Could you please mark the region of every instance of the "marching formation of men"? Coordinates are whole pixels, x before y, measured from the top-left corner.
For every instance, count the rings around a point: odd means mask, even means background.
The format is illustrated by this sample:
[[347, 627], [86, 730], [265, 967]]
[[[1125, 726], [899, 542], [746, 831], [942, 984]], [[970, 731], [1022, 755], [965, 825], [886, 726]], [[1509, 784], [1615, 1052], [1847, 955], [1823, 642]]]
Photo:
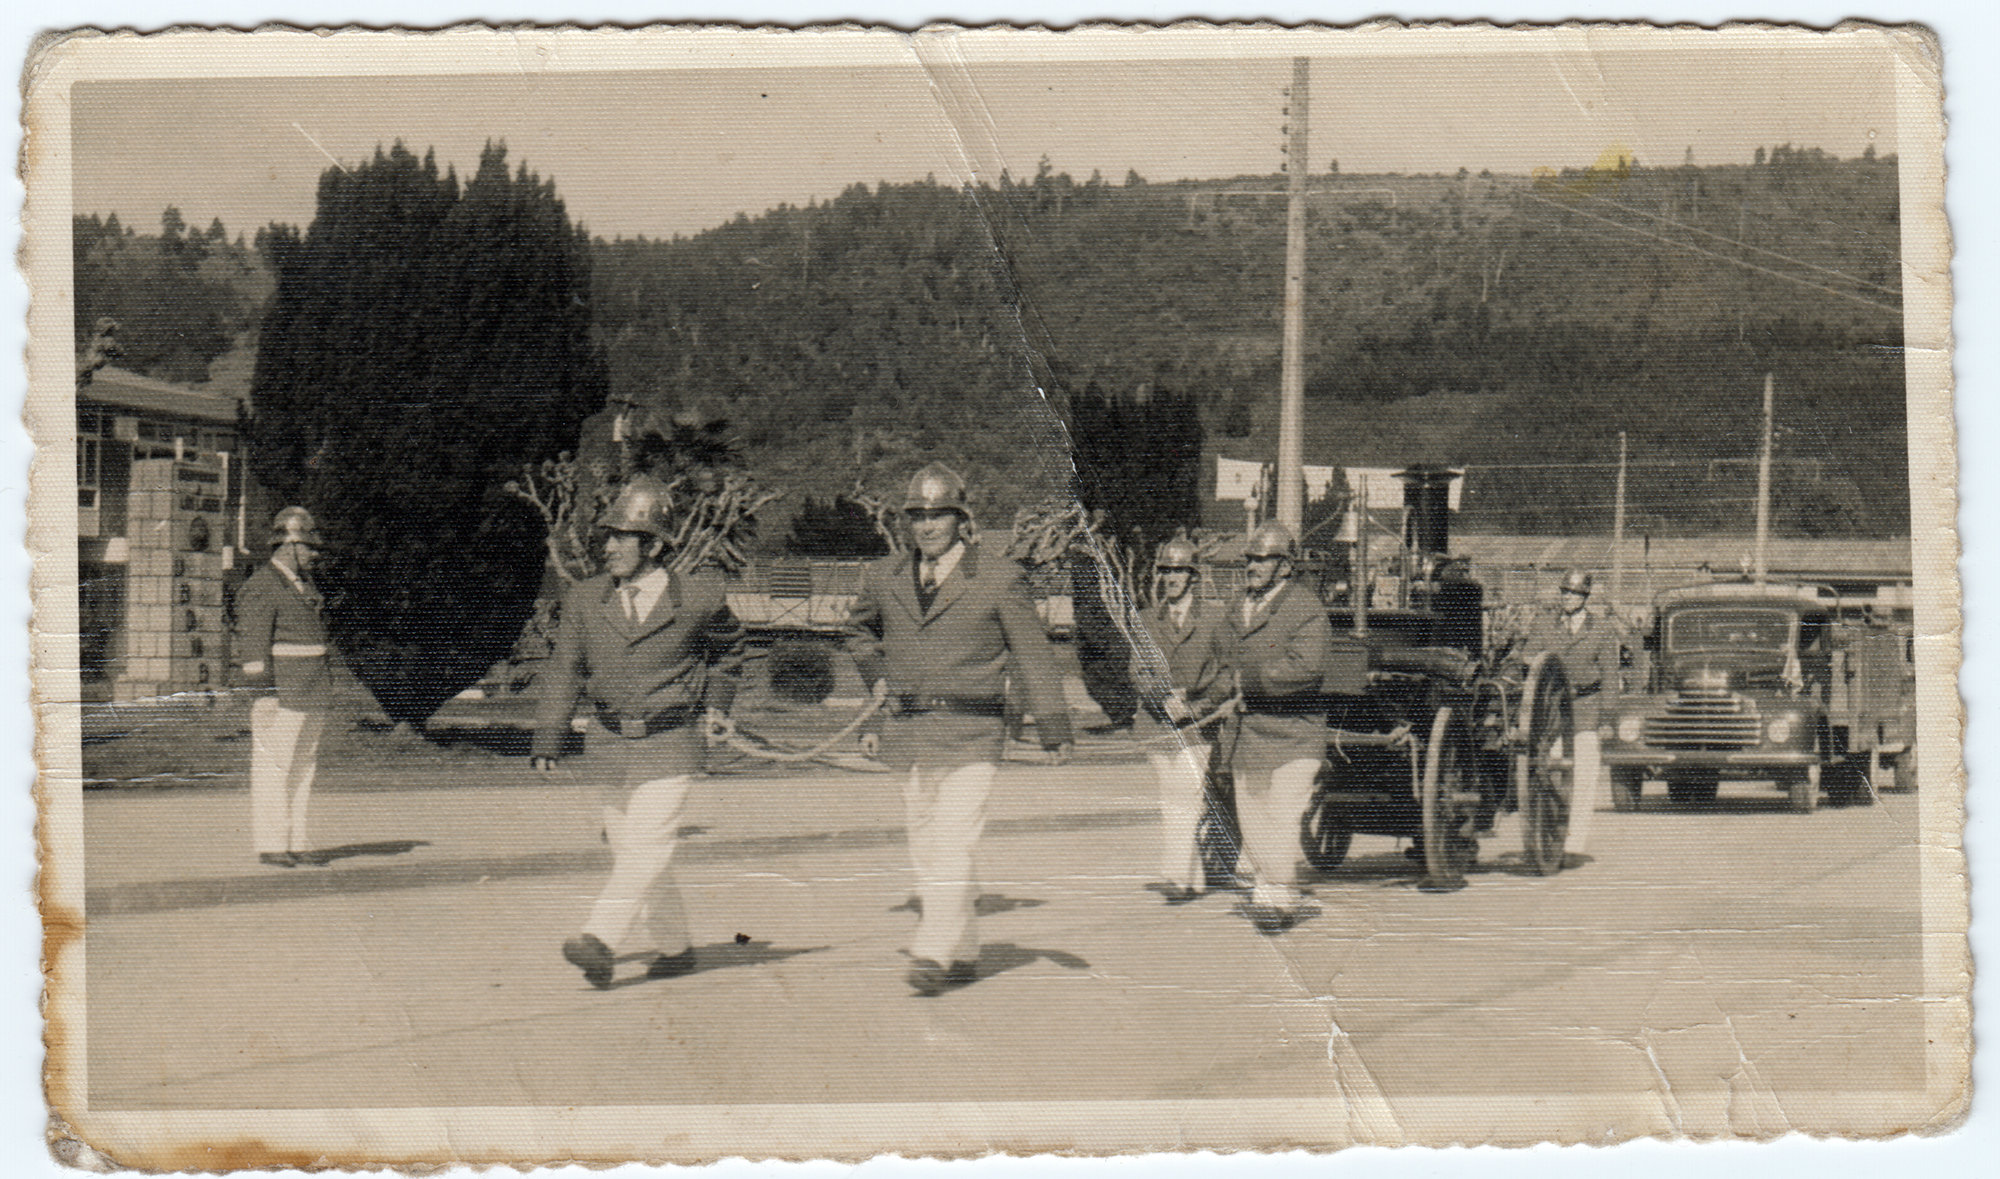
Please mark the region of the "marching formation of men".
[[[1051, 764], [1062, 765], [1072, 752], [1071, 718], [1057, 659], [1017, 563], [980, 545], [964, 479], [939, 462], [913, 475], [902, 507], [911, 547], [867, 566], [845, 629], [848, 649], [876, 708], [860, 747], [900, 775], [917, 918], [904, 977], [915, 993], [931, 997], [979, 979], [978, 854], [1014, 702], [1023, 703]], [[671, 570], [671, 489], [643, 473], [626, 481], [601, 520], [603, 574], [570, 587], [561, 602], [553, 655], [544, 674], [529, 764], [546, 775], [564, 761], [580, 699], [589, 723], [575, 770], [603, 792], [598, 816], [613, 857], [610, 874], [560, 952], [597, 989], [612, 987], [619, 961], [639, 959], [651, 979], [687, 974], [699, 966], [672, 863], [687, 803], [713, 738], [726, 733], [744, 656], [744, 630], [729, 608], [720, 574]], [[1276, 936], [1318, 912], [1301, 876], [1300, 824], [1327, 756], [1321, 680], [1333, 634], [1315, 593], [1295, 581], [1298, 542], [1282, 525], [1264, 524], [1246, 538], [1242, 592], [1224, 603], [1200, 596], [1196, 546], [1182, 536], [1161, 544], [1154, 559], [1154, 600], [1132, 635], [1130, 671], [1138, 712], [1131, 737], [1155, 773], [1161, 814], [1158, 877], [1148, 885], [1175, 906], [1197, 899], [1209, 885], [1197, 836], [1212, 777], [1225, 771], [1233, 782], [1242, 848], [1232, 886], [1248, 890], [1242, 910], [1260, 932]], [[330, 667], [322, 605], [310, 573], [322, 543], [310, 513], [292, 506], [273, 519], [271, 560], [248, 580], [236, 602], [246, 678], [266, 693], [252, 703], [252, 844], [262, 862], [287, 868], [314, 861], [304, 821], [330, 694]], [[1586, 614], [1590, 576], [1575, 572], [1563, 581], [1563, 610], [1540, 621], [1525, 641], [1526, 652], [1558, 651], [1576, 684], [1580, 733], [1593, 731], [1596, 693], [1616, 686], [1620, 653], [1612, 626]]]

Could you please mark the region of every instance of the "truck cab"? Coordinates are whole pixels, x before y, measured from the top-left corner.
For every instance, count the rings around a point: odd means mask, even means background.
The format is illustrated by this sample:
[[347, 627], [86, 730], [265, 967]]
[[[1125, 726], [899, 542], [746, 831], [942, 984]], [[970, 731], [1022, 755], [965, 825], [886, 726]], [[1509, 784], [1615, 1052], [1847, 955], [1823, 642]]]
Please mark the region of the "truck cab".
[[[1664, 778], [1674, 802], [1701, 803], [1714, 800], [1721, 779], [1765, 781], [1785, 792], [1793, 811], [1812, 811], [1817, 805], [1823, 781], [1839, 803], [1854, 801], [1855, 774], [1824, 772], [1847, 752], [1835, 744], [1827, 710], [1835, 667], [1831, 635], [1838, 597], [1826, 587], [1744, 582], [1703, 585], [1666, 591], [1655, 600], [1651, 629], [1644, 639], [1648, 668], [1643, 689], [1607, 702], [1600, 717], [1600, 743], [1616, 810], [1636, 810], [1645, 780]], [[1865, 774], [1857, 784], [1862, 798], [1868, 797]]]

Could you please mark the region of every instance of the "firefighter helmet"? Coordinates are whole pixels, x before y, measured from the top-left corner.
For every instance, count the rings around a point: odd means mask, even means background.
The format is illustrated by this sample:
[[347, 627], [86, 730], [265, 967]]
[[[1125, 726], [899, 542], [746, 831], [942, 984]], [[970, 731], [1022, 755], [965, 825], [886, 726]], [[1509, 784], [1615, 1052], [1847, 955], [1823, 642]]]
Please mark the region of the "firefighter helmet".
[[306, 508], [299, 506], [287, 506], [274, 516], [271, 527], [271, 546], [275, 547], [289, 543], [300, 543], [316, 548], [322, 547], [322, 540], [313, 517]]
[[947, 509], [954, 510], [969, 521], [971, 516], [967, 503], [967, 491], [964, 479], [941, 462], [933, 462], [922, 468], [913, 475], [909, 483], [903, 508], [906, 512], [922, 510]]
[[1266, 522], [1250, 534], [1245, 547], [1245, 559], [1278, 556], [1289, 560], [1296, 558], [1296, 542], [1291, 533], [1284, 525], [1274, 522]]
[[670, 535], [669, 516], [671, 492], [666, 485], [650, 474], [640, 473], [626, 482], [599, 522], [599, 527], [607, 531], [640, 533], [666, 540]]
[[1175, 569], [1195, 570], [1197, 566], [1197, 550], [1193, 542], [1183, 536], [1177, 536], [1160, 544], [1155, 555], [1154, 567], [1157, 572]]
[[1587, 597], [1592, 593], [1593, 578], [1590, 572], [1580, 569], [1571, 569], [1564, 575], [1560, 587], [1561, 592], [1578, 594]]

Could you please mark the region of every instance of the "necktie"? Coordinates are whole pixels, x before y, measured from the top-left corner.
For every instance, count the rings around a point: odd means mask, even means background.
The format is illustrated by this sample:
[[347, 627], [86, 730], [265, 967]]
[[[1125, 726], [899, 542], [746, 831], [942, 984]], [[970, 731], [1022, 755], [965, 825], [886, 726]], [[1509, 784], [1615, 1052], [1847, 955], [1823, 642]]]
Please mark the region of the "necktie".
[[638, 592], [637, 584], [628, 584], [620, 588], [623, 598], [624, 610], [629, 620], [635, 622], [639, 621], [636, 601]]
[[925, 593], [935, 593], [938, 584], [936, 560], [932, 558], [925, 558], [922, 563], [922, 585]]

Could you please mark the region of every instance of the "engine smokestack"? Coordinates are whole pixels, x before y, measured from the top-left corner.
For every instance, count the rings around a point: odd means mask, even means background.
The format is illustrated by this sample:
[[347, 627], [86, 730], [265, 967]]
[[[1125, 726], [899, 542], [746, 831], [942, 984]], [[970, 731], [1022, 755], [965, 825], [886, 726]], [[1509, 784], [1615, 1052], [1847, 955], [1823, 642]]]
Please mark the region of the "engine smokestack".
[[1407, 520], [1404, 540], [1409, 547], [1420, 553], [1440, 555], [1449, 553], [1450, 488], [1453, 480], [1460, 477], [1461, 472], [1443, 466], [1417, 465], [1397, 473], [1404, 486], [1404, 502]]

